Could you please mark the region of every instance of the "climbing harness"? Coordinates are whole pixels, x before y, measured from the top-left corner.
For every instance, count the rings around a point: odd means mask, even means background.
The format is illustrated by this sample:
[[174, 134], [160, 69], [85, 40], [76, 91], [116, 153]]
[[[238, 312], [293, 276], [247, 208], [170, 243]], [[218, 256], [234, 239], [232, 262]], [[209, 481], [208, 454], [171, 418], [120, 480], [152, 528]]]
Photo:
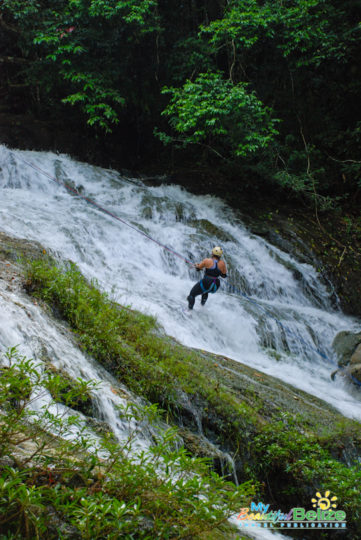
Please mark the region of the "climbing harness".
[[[217, 260], [214, 260], [213, 266], [210, 268], [206, 268], [205, 270], [205, 274], [201, 281], [200, 280], [199, 284], [202, 290], [202, 294], [213, 293], [214, 293], [218, 290], [217, 286], [216, 281], [221, 274], [222, 274], [218, 267], [218, 265]], [[202, 282], [207, 278], [213, 281], [212, 282], [212, 283], [208, 289], [206, 289], [206, 285]], [[215, 249], [222, 251], [221, 248], [215, 248], [212, 250], [212, 254], [213, 253]]]
[[[74, 194], [102, 212], [132, 229], [146, 238], [184, 261], [188, 264], [194, 267], [194, 263], [173, 249], [159, 241], [100, 205], [92, 199], [81, 194], [74, 188], [43, 170], [39, 167], [28, 161], [20, 155], [15, 156], [14, 152], [11, 152], [15, 158], [17, 157], [34, 170], [42, 174], [59, 185], [65, 187], [70, 193]], [[319, 355], [324, 359], [331, 363], [337, 363], [329, 359], [327, 355], [319, 349], [311, 345], [291, 330], [278, 319], [268, 310], [263, 306], [245, 294], [238, 288], [229, 282], [226, 287], [228, 294], [235, 294], [241, 296], [261, 310], [265, 312], [268, 317], [274, 319], [287, 335], [292, 336], [306, 347]], [[210, 289], [206, 290], [201, 279], [200, 285], [204, 294], [216, 292], [217, 288], [214, 280]], [[351, 375], [351, 378], [361, 386], [361, 383]], [[214, 276], [206, 276], [212, 278]]]
[[[212, 278], [212, 284], [209, 289], [206, 290], [204, 285], [203, 283], [203, 279], [201, 280], [199, 284], [202, 290], [202, 294], [210, 293], [214, 293], [217, 291], [216, 280], [217, 278]], [[208, 275], [207, 277], [209, 277]]]

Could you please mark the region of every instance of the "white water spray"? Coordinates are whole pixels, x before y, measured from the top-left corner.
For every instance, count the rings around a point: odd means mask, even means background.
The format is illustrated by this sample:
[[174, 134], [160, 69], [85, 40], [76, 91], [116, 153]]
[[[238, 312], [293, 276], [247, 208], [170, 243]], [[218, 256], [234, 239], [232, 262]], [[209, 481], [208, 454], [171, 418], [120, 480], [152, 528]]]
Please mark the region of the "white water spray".
[[[63, 325], [48, 317], [37, 304], [38, 303], [20, 291], [15, 277], [10, 286], [5, 280], [0, 279], [0, 351], [3, 352], [10, 347], [16, 346], [20, 354], [32, 359], [41, 371], [54, 368], [69, 375], [73, 380], [79, 379], [97, 383], [91, 389], [92, 403], [95, 409], [94, 416], [109, 426], [119, 442], [124, 443], [132, 436], [132, 446], [134, 450], [148, 448], [153, 442], [153, 432], [150, 426], [139, 425], [133, 418], [124, 420], [120, 412], [125, 410], [128, 404], [136, 403], [139, 408], [142, 404], [122, 385], [116, 381], [98, 364], [90, 358], [83, 354], [73, 342], [69, 331]], [[39, 388], [32, 397], [32, 411], [41, 413], [43, 407], [53, 414], [67, 416], [75, 413], [59, 403], [54, 403], [49, 393]], [[68, 433], [71, 438], [77, 437], [78, 428], [74, 426]], [[93, 425], [89, 425], [88, 436], [94, 439], [92, 432]], [[11, 273], [11, 268], [7, 270]]]
[[[139, 181], [121, 178], [118, 173], [74, 161], [67, 156], [48, 153], [11, 151], [0, 146], [0, 229], [11, 235], [38, 241], [47, 249], [75, 262], [88, 278], [96, 278], [103, 289], [111, 293], [115, 300], [156, 316], [166, 332], [185, 344], [228, 356], [279, 378], [329, 402], [347, 416], [361, 419], [359, 390], [352, 392], [346, 382], [339, 378], [333, 383], [329, 377], [337, 362], [330, 345], [338, 330], [359, 328], [359, 323], [334, 308], [331, 302], [331, 294], [310, 265], [298, 261], [255, 235], [250, 234], [232, 210], [216, 197], [192, 195], [177, 186], [148, 187]], [[222, 244], [229, 269], [230, 281], [289, 328], [289, 334], [260, 308], [241, 297], [220, 291], [210, 297], [205, 307], [201, 309], [198, 297], [193, 315], [185, 319], [180, 308], [199, 275], [181, 260], [141, 235], [109, 217], [26, 165], [23, 158], [64, 182], [70, 182], [87, 196], [128, 222], [195, 262], [207, 256], [213, 245]], [[316, 347], [328, 357], [329, 362], [316, 353]]]

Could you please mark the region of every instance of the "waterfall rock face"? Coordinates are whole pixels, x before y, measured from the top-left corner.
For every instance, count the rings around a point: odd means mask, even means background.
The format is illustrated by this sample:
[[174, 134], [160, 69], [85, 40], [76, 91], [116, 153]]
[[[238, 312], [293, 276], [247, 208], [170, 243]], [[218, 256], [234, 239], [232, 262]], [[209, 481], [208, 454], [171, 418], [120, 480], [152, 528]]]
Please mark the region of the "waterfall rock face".
[[350, 380], [361, 387], [361, 332], [357, 333], [346, 331], [342, 331], [336, 335], [332, 345], [338, 356], [338, 364], [340, 368], [344, 368], [343, 374], [351, 379]]
[[[206, 367], [208, 391], [218, 393], [222, 387], [230, 389], [233, 396], [241, 402], [246, 398], [246, 402], [257, 412], [262, 424], [267, 423], [279, 410], [286, 411], [293, 415], [300, 413], [315, 423], [329, 425], [338, 414], [334, 407], [292, 386], [269, 374], [263, 373], [249, 366], [222, 355], [215, 355], [202, 349], [197, 351], [198, 362], [204, 361]], [[3, 302], [25, 311], [31, 322], [28, 329], [16, 314], [25, 341], [32, 347], [34, 358], [40, 361], [51, 371], [58, 374], [71, 385], [74, 381], [75, 375], [70, 376], [67, 370], [75, 365], [74, 348], [62, 349], [61, 354], [64, 360], [67, 353], [72, 355], [71, 364], [65, 364], [57, 367], [54, 363], [54, 351], [48, 351], [49, 345], [46, 341], [50, 328], [53, 337], [57, 331], [73, 346], [73, 339], [68, 327], [62, 325], [55, 305], [50, 312], [44, 303], [31, 298], [33, 290], [24, 279], [23, 270], [20, 261], [27, 259], [38, 259], [44, 256], [45, 251], [40, 244], [0, 233], [0, 280], [5, 285], [4, 290], [12, 295], [5, 296], [0, 290], [0, 298]], [[224, 454], [217, 445], [221, 440], [224, 420], [219, 410], [209, 407], [206, 397], [178, 389], [174, 397], [178, 414], [177, 421], [184, 444], [196, 455], [206, 455], [213, 458], [224, 459]], [[116, 381], [95, 363], [96, 370], [91, 374], [109, 378], [111, 383], [109, 396], [120, 395], [127, 399], [131, 398], [131, 392]], [[341, 343], [348, 354], [354, 350], [357, 340], [361, 341], [361, 333], [341, 332], [335, 339], [336, 344]], [[81, 412], [88, 417], [87, 420], [98, 428], [102, 425], [99, 419], [92, 417], [91, 405], [85, 401], [85, 410]], [[41, 338], [36, 336], [36, 312], [41, 314], [45, 310], [46, 318], [38, 320], [43, 325]], [[225, 452], [233, 450], [231, 441], [223, 437], [222, 442]], [[85, 376], [87, 368], [85, 357], [81, 357], [80, 368], [82, 376]], [[360, 361], [361, 343], [352, 356], [356, 362]], [[165, 341], [171, 343], [176, 347], [180, 345], [172, 338], [164, 337]], [[111, 424], [103, 409], [101, 417]], [[29, 312], [28, 303], [33, 303], [33, 312]], [[243, 427], [252, 431], [247, 421]], [[100, 396], [94, 395], [96, 405]], [[47, 326], [55, 323], [55, 330]], [[104, 387], [99, 395], [104, 396]], [[216, 387], [212, 386], [216, 380]]]
[[360, 342], [357, 347], [351, 358], [350, 364], [352, 365], [356, 365], [361, 363], [361, 335], [360, 338]]
[[351, 358], [359, 344], [361, 343], [361, 333], [354, 333], [350, 331], [342, 331], [337, 334], [332, 344], [333, 347], [338, 357], [338, 363], [339, 367], [344, 367], [349, 365]]
[[[360, 417], [359, 404], [350, 399], [349, 390], [340, 380], [330, 381], [330, 372], [337, 367], [336, 355], [331, 346], [336, 333], [343, 330], [356, 331], [356, 322], [341, 312], [333, 289], [317, 270], [310, 255], [302, 255], [304, 250], [293, 234], [284, 241], [282, 232], [273, 224], [269, 235], [245, 225], [241, 214], [216, 197], [194, 195], [175, 185], [148, 185], [139, 179], [124, 177], [119, 173], [75, 161], [68, 156], [50, 153], [10, 150], [0, 145], [0, 229], [11, 236], [40, 242], [47, 251], [52, 251], [59, 259], [74, 261], [88, 281], [93, 279], [117, 302], [154, 316], [168, 334], [187, 346], [222, 354], [271, 375], [333, 404], [345, 415]], [[195, 262], [202, 260], [215, 245], [222, 245], [229, 273], [219, 290], [202, 309], [197, 298], [193, 316], [185, 320], [182, 310], [192, 285], [200, 276], [182, 258]], [[113, 215], [106, 215], [93, 205], [88, 204], [82, 197], [93, 200]]]
[[[341, 484], [349, 469], [361, 463], [361, 437], [360, 424], [345, 418], [329, 404], [277, 378], [224, 356], [180, 346], [174, 339], [166, 337], [159, 328], [159, 335], [165, 348], [171, 343], [172, 354], [182, 354], [182, 360], [172, 372], [171, 354], [160, 360], [161, 371], [157, 371], [159, 378], [152, 392], [152, 400], [159, 403], [165, 397], [163, 381], [173, 385], [176, 391], [171, 393], [169, 416], [173, 423], [180, 428], [179, 441], [192, 455], [210, 458], [214, 469], [234, 482], [248, 480], [250, 471], [262, 482], [266, 479], [270, 492], [266, 494], [283, 506], [309, 503], [310, 498], [325, 479], [322, 474], [337, 475], [336, 482]], [[45, 257], [42, 246], [0, 234], [0, 322], [0, 345], [4, 346], [15, 336], [18, 343], [22, 340], [37, 360], [52, 362], [50, 368], [71, 383], [67, 377], [97, 377], [102, 384], [100, 391], [91, 396], [93, 406], [81, 411], [87, 427], [93, 432], [99, 434], [113, 431], [119, 441], [128, 435], [117, 412], [121, 397], [134, 400], [129, 389], [122, 384], [121, 372], [117, 372], [115, 360], [113, 376], [87, 355], [80, 354], [71, 332], [71, 326], [66, 326], [53, 314], [57, 312], [51, 301], [47, 304], [30, 295], [36, 290], [29, 286], [23, 288], [23, 270], [16, 256]], [[152, 429], [143, 422], [136, 427], [140, 447], [152, 444]], [[152, 377], [152, 371], [159, 360], [155, 352], [147, 357], [147, 377]], [[33, 453], [33, 445], [23, 448], [19, 459], [26, 459]], [[359, 494], [352, 493], [354, 508], [359, 502]], [[137, 381], [142, 375], [139, 369], [136, 373]], [[8, 317], [1, 320], [1, 314], [6, 312]], [[160, 377], [163, 371], [168, 377]], [[329, 454], [322, 449], [329, 448]]]

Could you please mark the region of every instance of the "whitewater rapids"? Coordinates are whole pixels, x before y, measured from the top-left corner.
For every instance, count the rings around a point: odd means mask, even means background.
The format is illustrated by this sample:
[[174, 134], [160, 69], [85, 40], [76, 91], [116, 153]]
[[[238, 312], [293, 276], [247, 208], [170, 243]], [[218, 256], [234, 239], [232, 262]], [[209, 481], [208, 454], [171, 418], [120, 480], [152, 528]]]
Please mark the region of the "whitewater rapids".
[[[346, 416], [361, 419], [360, 391], [351, 387], [341, 376], [332, 382], [329, 374], [338, 366], [330, 344], [340, 330], [360, 330], [360, 321], [344, 315], [331, 299], [332, 293], [311, 265], [303, 263], [248, 231], [237, 214], [218, 198], [211, 196], [195, 196], [180, 187], [172, 185], [149, 186], [137, 179], [122, 178], [119, 173], [75, 161], [69, 157], [46, 152], [14, 151], [0, 145], [0, 229], [10, 235], [37, 241], [60, 257], [74, 261], [87, 278], [94, 279], [118, 302], [155, 316], [166, 332], [186, 345], [225, 355], [285, 381], [330, 403]], [[24, 160], [40, 168], [48, 174], [78, 189], [81, 194], [92, 199], [132, 225], [195, 262], [202, 260], [214, 245], [222, 245], [231, 283], [252, 298], [260, 307], [240, 296], [227, 294], [225, 287], [210, 297], [203, 309], [197, 298], [194, 312], [186, 318], [182, 311], [189, 291], [200, 275], [185, 262], [139, 233], [98, 210], [29, 166]], [[13, 346], [4, 337], [1, 347]], [[290, 332], [285, 332], [275, 319], [279, 320]]]

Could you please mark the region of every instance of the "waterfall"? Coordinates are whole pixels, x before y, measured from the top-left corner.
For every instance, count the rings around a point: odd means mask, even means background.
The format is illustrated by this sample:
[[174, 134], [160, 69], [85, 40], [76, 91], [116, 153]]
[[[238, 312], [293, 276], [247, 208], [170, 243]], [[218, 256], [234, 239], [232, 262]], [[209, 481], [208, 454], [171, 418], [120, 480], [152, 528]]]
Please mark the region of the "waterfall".
[[[45, 313], [36, 302], [20, 291], [16, 283], [9, 286], [6, 281], [0, 279], [0, 351], [2, 352], [11, 346], [17, 346], [19, 351], [23, 355], [34, 360], [42, 372], [46, 368], [54, 368], [69, 375], [73, 380], [80, 379], [87, 381], [93, 381], [97, 384], [91, 391], [94, 416], [109, 426], [120, 443], [127, 440], [130, 433], [138, 433], [133, 445], [134, 450], [148, 448], [153, 442], [154, 429], [149, 426], [138, 426], [136, 420], [122, 420], [119, 410], [125, 410], [128, 404], [136, 403], [141, 408], [141, 401], [134, 396], [122, 385], [118, 382], [97, 363], [82, 353], [73, 341], [70, 331]], [[67, 407], [53, 402], [50, 394], [41, 389], [36, 398], [32, 397], [32, 410], [40, 412], [41, 408], [45, 406], [55, 415], [69, 415]], [[94, 434], [89, 424], [88, 435], [94, 438]], [[77, 437], [77, 430], [74, 426], [72, 437]]]
[[[78, 162], [67, 156], [44, 152], [12, 151], [0, 145], [0, 230], [17, 237], [37, 241], [60, 257], [74, 261], [87, 278], [96, 278], [102, 289], [110, 293], [114, 300], [155, 316], [166, 332], [186, 345], [225, 355], [274, 376], [330, 403], [347, 416], [361, 419], [359, 390], [353, 391], [341, 377], [331, 382], [330, 373], [335, 369], [336, 359], [330, 344], [338, 331], [359, 329], [359, 320], [344, 315], [332, 300], [332, 293], [311, 265], [301, 262], [247, 230], [238, 214], [215, 196], [196, 196], [175, 185], [150, 186], [138, 179], [124, 178], [117, 172]], [[198, 273], [183, 261], [136, 231], [111, 218], [24, 163], [24, 159], [69, 185], [137, 228], [195, 262], [202, 260], [214, 245], [221, 245], [229, 271], [229, 280], [235, 288], [236, 294], [229, 294], [224, 286], [201, 308], [198, 297], [192, 315], [186, 318], [182, 310], [191, 287], [199, 277]], [[98, 380], [103, 376], [98, 368], [74, 349], [70, 354], [77, 357], [77, 376], [86, 370]], [[13, 317], [4, 318], [0, 342], [2, 346], [13, 345], [20, 340], [16, 333], [3, 331], [20, 315], [13, 313]], [[27, 339], [28, 354], [36, 359], [37, 349]], [[252, 301], [239, 295], [237, 291], [243, 291]]]

